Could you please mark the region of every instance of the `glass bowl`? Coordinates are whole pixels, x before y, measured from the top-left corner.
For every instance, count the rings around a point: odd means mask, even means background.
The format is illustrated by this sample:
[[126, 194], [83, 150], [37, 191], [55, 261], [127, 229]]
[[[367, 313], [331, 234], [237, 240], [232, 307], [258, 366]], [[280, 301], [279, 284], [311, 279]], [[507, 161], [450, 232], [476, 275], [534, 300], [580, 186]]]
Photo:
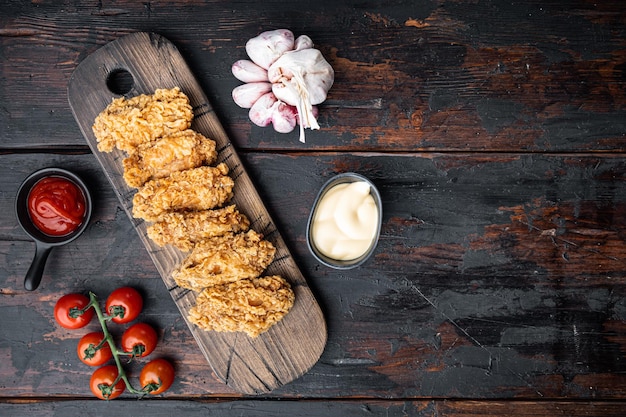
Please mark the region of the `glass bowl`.
[[[308, 247], [312, 255], [321, 263], [328, 267], [341, 270], [345, 270], [355, 268], [366, 262], [372, 255], [378, 243], [382, 222], [382, 200], [379, 192], [375, 185], [365, 176], [351, 172], [336, 175], [328, 180], [321, 188], [313, 204], [308, 220], [306, 231], [306, 239]], [[328, 191], [335, 186], [340, 184], [357, 182], [359, 181], [367, 183], [370, 187], [370, 192], [377, 208], [376, 230], [373, 238], [367, 250], [361, 255], [353, 259], [347, 260], [342, 260], [334, 259], [324, 254], [317, 248], [312, 235], [313, 220], [320, 203]]]

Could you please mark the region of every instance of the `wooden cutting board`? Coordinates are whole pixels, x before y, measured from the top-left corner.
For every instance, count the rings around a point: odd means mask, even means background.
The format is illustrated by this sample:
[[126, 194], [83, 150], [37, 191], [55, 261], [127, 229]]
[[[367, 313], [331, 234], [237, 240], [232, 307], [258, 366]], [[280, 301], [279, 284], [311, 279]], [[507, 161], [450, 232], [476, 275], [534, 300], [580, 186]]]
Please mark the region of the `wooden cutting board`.
[[[317, 362], [326, 344], [327, 332], [324, 317], [305, 280], [266, 209], [207, 98], [177, 49], [171, 42], [157, 34], [140, 32], [123, 37], [104, 46], [89, 56], [76, 68], [69, 81], [68, 92], [70, 106], [84, 136], [116, 192], [122, 205], [153, 260], [166, 286], [181, 312], [204, 355], [218, 377], [235, 390], [245, 394], [256, 394], [268, 392], [300, 377]], [[147, 237], [145, 221], [131, 217], [132, 200], [135, 190], [127, 186], [122, 176], [123, 172], [122, 161], [125, 156], [121, 151], [102, 153], [97, 150], [97, 142], [92, 130], [94, 119], [123, 90], [126, 97], [152, 93], [158, 88], [172, 88], [177, 86], [189, 97], [195, 116], [192, 128], [217, 142], [218, 162], [225, 162], [235, 183], [233, 203], [251, 220], [251, 228], [262, 234], [277, 247], [276, 258], [264, 274], [279, 274], [290, 281], [295, 293], [295, 304], [283, 320], [255, 339], [249, 337], [244, 333], [220, 333], [201, 330], [187, 320], [188, 311], [195, 303], [196, 293], [177, 286], [170, 274], [184, 258], [184, 253], [170, 246], [158, 247]]]

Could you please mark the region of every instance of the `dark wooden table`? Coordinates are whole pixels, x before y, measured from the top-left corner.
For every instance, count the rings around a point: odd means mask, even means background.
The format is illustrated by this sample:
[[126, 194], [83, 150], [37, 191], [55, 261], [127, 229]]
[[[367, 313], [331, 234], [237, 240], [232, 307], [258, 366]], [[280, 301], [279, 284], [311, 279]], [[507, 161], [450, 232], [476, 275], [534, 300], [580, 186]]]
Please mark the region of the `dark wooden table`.
[[[618, 416], [626, 411], [626, 5], [620, 1], [389, 1], [371, 2], [115, 1], [2, 1], [0, 12], [0, 415], [180, 415], [409, 416], [540, 415]], [[198, 347], [71, 114], [67, 96], [68, 81], [77, 64], [104, 44], [135, 31], [157, 32], [176, 44], [204, 89], [325, 313], [329, 340], [319, 362], [302, 377], [264, 396], [241, 396], [217, 379]], [[176, 364], [177, 380], [167, 394], [138, 401], [129, 394], [108, 403], [92, 398], [87, 383], [92, 370], [78, 361], [75, 351], [78, 335], [54, 325], [53, 305], [63, 293], [92, 291], [103, 297], [122, 284], [137, 287], [146, 298], [144, 319], [158, 327], [160, 342], [156, 354], [170, 358]], [[277, 134], [271, 128], [256, 128], [231, 98], [231, 90], [240, 83], [230, 74], [231, 63], [245, 57], [244, 42], [263, 31], [278, 28], [309, 35], [337, 72], [334, 85], [320, 112], [321, 131], [308, 132], [306, 145], [297, 141], [297, 134]], [[359, 269], [336, 272], [316, 262], [305, 245], [305, 228], [311, 205], [320, 186], [331, 176], [347, 170], [367, 175], [379, 188], [384, 202], [383, 232], [374, 257]], [[32, 172], [47, 166], [67, 167], [85, 178], [94, 192], [95, 213], [85, 234], [67, 246], [53, 250], [39, 290], [26, 292], [22, 282], [35, 248], [16, 222], [13, 199], [21, 182]]]

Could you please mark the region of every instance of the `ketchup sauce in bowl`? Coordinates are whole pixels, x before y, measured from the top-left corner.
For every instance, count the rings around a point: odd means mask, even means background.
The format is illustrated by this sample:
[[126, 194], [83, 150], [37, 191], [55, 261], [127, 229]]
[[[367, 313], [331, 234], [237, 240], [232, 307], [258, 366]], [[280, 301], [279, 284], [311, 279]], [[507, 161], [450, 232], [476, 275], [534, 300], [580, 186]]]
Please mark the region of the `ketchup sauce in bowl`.
[[28, 213], [33, 224], [43, 233], [50, 236], [65, 236], [75, 231], [84, 222], [86, 211], [85, 197], [83, 191], [72, 181], [62, 176], [49, 176], [41, 179], [33, 186], [28, 195]]
[[26, 275], [24, 284], [26, 289], [31, 291], [37, 288], [40, 282], [48, 255], [53, 247], [69, 243], [78, 237], [85, 229], [90, 219], [92, 208], [91, 196], [87, 187], [79, 177], [71, 172], [60, 168], [45, 168], [30, 175], [21, 185], [16, 198], [16, 216], [24, 231], [35, 241], [36, 249], [33, 261]]

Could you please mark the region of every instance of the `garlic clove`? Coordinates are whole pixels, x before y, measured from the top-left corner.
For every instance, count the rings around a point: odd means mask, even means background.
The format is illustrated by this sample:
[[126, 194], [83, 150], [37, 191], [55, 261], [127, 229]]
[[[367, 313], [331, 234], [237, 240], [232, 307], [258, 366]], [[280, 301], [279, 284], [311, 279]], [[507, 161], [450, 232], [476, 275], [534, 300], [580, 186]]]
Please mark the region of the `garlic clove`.
[[251, 108], [256, 101], [262, 96], [272, 90], [272, 85], [268, 82], [253, 82], [249, 83], [243, 84], [233, 89], [232, 94], [233, 101], [242, 108]]
[[300, 35], [299, 37], [295, 39], [294, 48], [294, 50], [299, 51], [297, 50], [308, 49], [313, 48], [314, 45], [312, 39], [306, 35]]
[[248, 55], [253, 62], [263, 68], [268, 69], [280, 56], [286, 52], [294, 49], [294, 35], [290, 30], [284, 29], [277, 29], [279, 30], [267, 31], [262, 33], [255, 37], [250, 39], [246, 44], [245, 48]]
[[273, 93], [267, 93], [257, 100], [250, 109], [249, 113], [249, 117], [252, 122], [258, 126], [265, 127], [271, 123], [276, 131], [280, 133], [289, 133], [294, 129], [297, 123], [297, 118], [296, 109], [292, 106], [286, 104], [276, 99]]
[[249, 113], [249, 117], [252, 122], [258, 126], [264, 127], [270, 124], [272, 120], [273, 109], [272, 107], [277, 101], [277, 100], [273, 93], [269, 92], [261, 96], [251, 107]]
[[249, 60], [239, 60], [234, 63], [231, 68], [232, 74], [239, 80], [246, 83], [257, 82], [268, 82], [267, 70], [259, 66], [253, 62]]
[[272, 116], [272, 123], [275, 130], [280, 133], [288, 133], [294, 130], [297, 123], [297, 113], [296, 108], [285, 103], [281, 101], [277, 101], [273, 107], [274, 110]]

